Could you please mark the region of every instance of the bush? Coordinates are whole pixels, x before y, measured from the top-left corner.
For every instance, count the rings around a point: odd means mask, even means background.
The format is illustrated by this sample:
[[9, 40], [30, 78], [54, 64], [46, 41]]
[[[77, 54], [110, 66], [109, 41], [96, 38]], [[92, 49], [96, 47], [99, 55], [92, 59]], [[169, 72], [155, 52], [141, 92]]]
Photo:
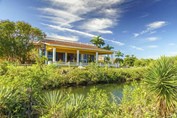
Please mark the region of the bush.
[[89, 93], [85, 97], [81, 95], [65, 93], [57, 92], [59, 91], [54, 91], [48, 92], [42, 95], [39, 100], [41, 101], [39, 105], [39, 108], [41, 108], [41, 116], [43, 117], [47, 117], [51, 118], [56, 117], [69, 118], [88, 117], [101, 118], [107, 116], [118, 109], [118, 106], [116, 101], [106, 93], [102, 90], [99, 90], [95, 88], [96, 89], [91, 89]]
[[[0, 73], [1, 71], [0, 80], [0, 84], [1, 88], [3, 88], [1, 92], [0, 93], [5, 98], [0, 97], [0, 109], [2, 109], [1, 116], [16, 117], [23, 117], [34, 116], [38, 114], [38, 110], [35, 109], [35, 105], [37, 104], [37, 100], [44, 89], [50, 90], [51, 89], [58, 88], [64, 86], [71, 86], [84, 85], [102, 83], [121, 83], [126, 81], [130, 81], [143, 78], [143, 73], [145, 69], [143, 68], [129, 68], [125, 69], [107, 68], [101, 68], [96, 65], [93, 64], [89, 66], [85, 69], [73, 68], [65, 68], [63, 69], [56, 66], [42, 66], [41, 70], [41, 66], [37, 65], [29, 66], [16, 66], [11, 64], [5, 63], [0, 66]], [[7, 97], [3, 95], [7, 93]], [[9, 94], [12, 97], [8, 97]], [[100, 115], [101, 117], [101, 113], [99, 113]]]

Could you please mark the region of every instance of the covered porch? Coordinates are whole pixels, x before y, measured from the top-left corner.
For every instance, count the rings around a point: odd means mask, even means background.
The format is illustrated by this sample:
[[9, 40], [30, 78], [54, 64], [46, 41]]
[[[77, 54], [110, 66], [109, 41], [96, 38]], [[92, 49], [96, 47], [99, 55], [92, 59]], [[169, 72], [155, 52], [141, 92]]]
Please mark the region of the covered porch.
[[[58, 62], [62, 64], [62, 63], [65, 64], [71, 63], [69, 64], [76, 63], [77, 65], [86, 64], [91, 62], [95, 62], [98, 63], [98, 59], [99, 55], [105, 55], [105, 53], [95, 50], [91, 50], [77, 49], [66, 48], [64, 49], [60, 47], [46, 46], [45, 57], [49, 58], [48, 59], [48, 60], [47, 64], [48, 62], [51, 63], [51, 62], [54, 63]], [[113, 54], [111, 53], [110, 53], [111, 55]]]
[[[78, 66], [82, 64], [83, 66], [83, 64], [87, 65], [89, 62], [93, 62], [98, 63], [99, 59], [99, 55], [112, 55], [111, 57], [113, 58], [113, 51], [102, 49], [95, 46], [91, 44], [88, 44], [76, 42], [61, 41], [51, 40], [44, 40], [42, 43], [41, 41], [43, 53], [48, 60], [48, 61], [45, 62], [46, 64], [51, 63], [57, 63], [70, 64], [74, 63]], [[40, 48], [39, 50], [41, 50]]]

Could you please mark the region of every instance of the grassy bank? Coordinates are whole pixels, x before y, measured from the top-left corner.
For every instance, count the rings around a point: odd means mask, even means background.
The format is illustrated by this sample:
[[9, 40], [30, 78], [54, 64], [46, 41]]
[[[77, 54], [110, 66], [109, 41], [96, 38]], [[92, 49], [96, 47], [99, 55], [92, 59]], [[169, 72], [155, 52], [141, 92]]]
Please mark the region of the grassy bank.
[[128, 81], [138, 80], [142, 79], [145, 71], [145, 68], [106, 68], [99, 67], [93, 64], [84, 69], [80, 69], [75, 67], [67, 68], [63, 68], [55, 66], [56, 65], [45, 66], [41, 68], [39, 66], [35, 65], [27, 67], [20, 66], [6, 65], [1, 66], [1, 74], [0, 79], [8, 81], [8, 80], [12, 82], [18, 80], [18, 82], [28, 81], [28, 83], [29, 83], [33, 82], [34, 84], [40, 82], [38, 85], [45, 89], [50, 89], [65, 86], [89, 85], [93, 84], [102, 83], [122, 83]]
[[[0, 70], [0, 117], [5, 118], [10, 117], [21, 118], [28, 117], [39, 118], [37, 117], [46, 118], [59, 118], [57, 117], [66, 118], [79, 118], [83, 117], [92, 118], [152, 118], [166, 118], [168, 117], [173, 118], [177, 118], [177, 98], [177, 88], [176, 90], [177, 82], [177, 71], [176, 60], [172, 58], [162, 57], [147, 68], [127, 68], [122, 69], [104, 68], [100, 68], [95, 65], [90, 65], [84, 70], [76, 68], [59, 68], [55, 66], [50, 66], [36, 65], [28, 67], [23, 67], [10, 65], [6, 64], [2, 64]], [[105, 90], [91, 89], [86, 96], [78, 95], [79, 94], [62, 93], [54, 91], [44, 92], [44, 88], [48, 90], [64, 86], [72, 86], [93, 84], [102, 83], [107, 83], [111, 82], [118, 83], [129, 81], [137, 80], [142, 79], [141, 83], [137, 84], [136, 83], [131, 86], [125, 86], [123, 90], [123, 96], [119, 105], [115, 96], [105, 92]]]
[[143, 73], [144, 75], [145, 68], [127, 68], [123, 69], [109, 68], [100, 68], [93, 64], [89, 66], [85, 69], [72, 68], [61, 68], [53, 65], [47, 66], [43, 66], [35, 65], [26, 67], [22, 66], [15, 66], [10, 64], [4, 63], [3, 63], [0, 68], [0, 88], [2, 88], [0, 91], [0, 117], [2, 113], [3, 114], [7, 116], [22, 117], [30, 115], [41, 114], [34, 107], [39, 104], [38, 99], [40, 98], [41, 94], [44, 89], [51, 90], [49, 89], [59, 88], [65, 86], [70, 86], [89, 85], [103, 83], [122, 83], [128, 81], [138, 80], [143, 78]]

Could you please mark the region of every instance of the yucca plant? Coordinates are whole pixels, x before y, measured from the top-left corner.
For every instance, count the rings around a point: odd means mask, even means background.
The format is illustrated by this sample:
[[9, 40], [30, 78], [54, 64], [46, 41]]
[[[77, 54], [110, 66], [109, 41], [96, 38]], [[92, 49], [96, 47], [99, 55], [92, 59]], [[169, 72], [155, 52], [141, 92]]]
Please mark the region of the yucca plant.
[[174, 60], [170, 58], [164, 57], [162, 57], [159, 59], [153, 64], [149, 67], [145, 80], [145, 82], [148, 92], [149, 90], [150, 95], [154, 95], [156, 99], [155, 100], [155, 104], [156, 104], [158, 108], [159, 114], [161, 117], [165, 117], [167, 116], [174, 110], [176, 101], [177, 101], [177, 69], [174, 64], [173, 62]]
[[84, 100], [85, 100], [84, 96], [82, 95], [74, 94], [72, 94], [68, 96], [69, 99], [65, 105], [63, 111], [65, 113], [65, 117], [68, 118], [77, 118], [81, 115], [80, 113], [83, 109], [84, 111], [85, 105], [86, 105]]
[[63, 114], [61, 113], [60, 112], [61, 107], [63, 107], [65, 103], [67, 100], [67, 99], [64, 94], [59, 91], [49, 91], [51, 92], [46, 92], [42, 95], [40, 97], [40, 103], [39, 107], [41, 108], [42, 115], [46, 115], [45, 114], [50, 115], [45, 117], [51, 117], [60, 116]]

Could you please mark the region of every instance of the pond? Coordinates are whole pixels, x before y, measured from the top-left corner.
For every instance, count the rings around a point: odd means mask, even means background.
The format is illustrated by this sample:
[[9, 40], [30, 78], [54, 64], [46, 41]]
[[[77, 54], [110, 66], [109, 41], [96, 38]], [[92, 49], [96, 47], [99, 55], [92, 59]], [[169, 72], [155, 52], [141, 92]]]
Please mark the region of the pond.
[[116, 98], [121, 99], [123, 95], [122, 96], [123, 88], [124, 86], [128, 84], [99, 84], [97, 85], [84, 86], [74, 87], [64, 88], [60, 88], [59, 91], [70, 93], [84, 95], [84, 96], [91, 90], [89, 89], [96, 88], [99, 90], [104, 90], [107, 92], [105, 93], [110, 93], [114, 95]]

